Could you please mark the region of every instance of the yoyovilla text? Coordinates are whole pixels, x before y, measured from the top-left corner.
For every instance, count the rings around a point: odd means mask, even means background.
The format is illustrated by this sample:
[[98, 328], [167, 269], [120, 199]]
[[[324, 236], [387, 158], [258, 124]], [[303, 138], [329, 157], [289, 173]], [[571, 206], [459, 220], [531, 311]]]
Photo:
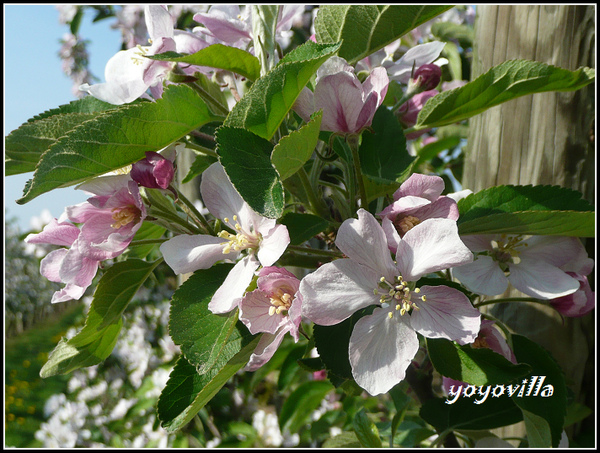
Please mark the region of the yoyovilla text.
[[551, 397], [555, 391], [551, 384], [547, 384], [543, 386], [546, 376], [532, 376], [530, 380], [524, 379], [521, 384], [511, 384], [507, 385], [501, 384], [475, 387], [474, 385], [452, 385], [448, 391], [448, 397], [445, 402], [447, 404], [453, 404], [460, 396], [468, 398], [474, 397], [474, 404], [481, 404], [486, 401], [489, 396], [496, 398], [505, 395], [511, 397], [515, 396], [519, 398], [524, 397]]

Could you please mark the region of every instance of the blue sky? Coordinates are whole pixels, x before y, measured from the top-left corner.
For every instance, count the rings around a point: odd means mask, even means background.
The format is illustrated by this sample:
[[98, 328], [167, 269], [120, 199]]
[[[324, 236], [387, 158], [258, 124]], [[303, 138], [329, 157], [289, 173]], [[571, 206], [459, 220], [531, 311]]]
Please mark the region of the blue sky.
[[[62, 72], [60, 59], [57, 55], [61, 45], [59, 41], [68, 28], [58, 22], [58, 10], [52, 5], [8, 5], [4, 4], [4, 132], [5, 136], [32, 117], [47, 110], [72, 101], [76, 99], [71, 91], [71, 80]], [[44, 194], [24, 205], [16, 205], [15, 200], [21, 197], [23, 188], [27, 180], [32, 177], [32, 173], [4, 177], [4, 200], [5, 214], [7, 218], [15, 218], [22, 232], [29, 230], [29, 222], [31, 217], [39, 215], [43, 209], [49, 209], [53, 217], [58, 217], [66, 206], [83, 202], [87, 197], [83, 192], [68, 188], [60, 189]], [[80, 28], [80, 35], [91, 42], [88, 47], [91, 73], [103, 79], [105, 63], [120, 49], [120, 31], [111, 29], [112, 18], [92, 24], [93, 13], [87, 10]]]

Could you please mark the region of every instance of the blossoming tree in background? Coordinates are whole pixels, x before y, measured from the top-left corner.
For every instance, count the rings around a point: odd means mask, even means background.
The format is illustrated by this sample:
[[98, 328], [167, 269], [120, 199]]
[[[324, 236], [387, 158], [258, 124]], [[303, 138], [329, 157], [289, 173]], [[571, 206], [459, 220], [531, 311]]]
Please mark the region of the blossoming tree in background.
[[[565, 316], [583, 316], [596, 306], [589, 280], [594, 266], [578, 239], [595, 235], [594, 208], [575, 191], [557, 186], [496, 186], [474, 193], [461, 186], [455, 151], [460, 153], [465, 121], [495, 106], [523, 96], [550, 91], [574, 91], [594, 82], [594, 70], [586, 67], [572, 71], [525, 59], [502, 62], [471, 82], [463, 81], [462, 62], [468, 63], [469, 27], [449, 20], [458, 10], [449, 6], [387, 5], [323, 5], [311, 10], [301, 5], [217, 5], [194, 12], [186, 7], [144, 6], [143, 19], [150, 42], [139, 41], [139, 29], [121, 23], [130, 43], [107, 62], [104, 82], [80, 84], [87, 97], [38, 115], [5, 137], [7, 174], [34, 172], [19, 204], [72, 184], [93, 195], [25, 240], [30, 243], [60, 245], [43, 259], [40, 273], [63, 286], [48, 303], [80, 298], [94, 287], [85, 327], [57, 345], [41, 372], [44, 377], [72, 372], [107, 360], [118, 341], [124, 311], [136, 293], [160, 268], [184, 277], [170, 301], [168, 333], [181, 352], [157, 402], [157, 416], [166, 432], [184, 430], [236, 378], [250, 397], [268, 373], [276, 372], [283, 399], [278, 409], [279, 428], [297, 444], [349, 447], [471, 445], [487, 430], [526, 421], [526, 446], [563, 446], [568, 385], [551, 355], [525, 336], [516, 334], [478, 309], [511, 285], [530, 296], [529, 301], [549, 305]], [[479, 404], [465, 397], [447, 405], [445, 382], [482, 387], [519, 385], [542, 374], [553, 389], [552, 398], [520, 398], [503, 392]], [[407, 443], [406, 414], [427, 435]], [[177, 164], [185, 155], [194, 162], [177, 184]], [[199, 184], [201, 201], [187, 198], [185, 185]], [[324, 413], [313, 412], [329, 397], [336, 403]], [[200, 416], [213, 433], [212, 421]]]

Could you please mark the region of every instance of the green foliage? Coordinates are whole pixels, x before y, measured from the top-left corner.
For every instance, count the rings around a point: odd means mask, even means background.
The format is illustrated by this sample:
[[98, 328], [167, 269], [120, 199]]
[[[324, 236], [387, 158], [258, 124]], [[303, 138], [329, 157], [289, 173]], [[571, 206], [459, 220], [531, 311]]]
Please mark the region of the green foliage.
[[460, 234], [481, 234], [496, 233], [569, 236], [595, 237], [595, 216], [593, 206], [581, 198], [581, 193], [573, 190], [556, 186], [529, 186], [496, 186], [471, 195], [459, 201], [458, 205], [460, 213], [458, 224]]
[[180, 85], [168, 87], [165, 91], [162, 99], [155, 102], [144, 102], [109, 110], [75, 129], [55, 142], [42, 156], [32, 179], [25, 189], [23, 197], [16, 202], [23, 204], [40, 195], [56, 188], [71, 186], [108, 172], [122, 168], [144, 158], [146, 151], [158, 151], [200, 126], [216, 119], [201, 98], [190, 88]]
[[398, 39], [416, 27], [451, 8], [451, 6], [405, 5], [321, 5], [315, 22], [316, 40], [321, 43], [331, 43], [343, 41], [338, 55], [353, 64]]
[[63, 338], [50, 355], [40, 373], [41, 377], [45, 377], [68, 373], [79, 368], [95, 365], [107, 358], [115, 346], [122, 324], [122, 314], [136, 292], [162, 260], [154, 262], [148, 262], [141, 260], [132, 259], [115, 264], [105, 272], [98, 284], [83, 329], [70, 339]]
[[576, 71], [570, 71], [533, 61], [523, 60], [512, 60], [497, 65], [473, 81], [461, 87], [448, 91], [443, 92], [430, 99], [419, 113], [415, 129], [423, 129], [441, 126], [458, 122], [476, 115], [492, 107], [519, 97], [526, 95], [551, 91], [572, 91], [577, 90], [593, 82], [595, 78], [595, 70], [588, 68], [581, 68]]

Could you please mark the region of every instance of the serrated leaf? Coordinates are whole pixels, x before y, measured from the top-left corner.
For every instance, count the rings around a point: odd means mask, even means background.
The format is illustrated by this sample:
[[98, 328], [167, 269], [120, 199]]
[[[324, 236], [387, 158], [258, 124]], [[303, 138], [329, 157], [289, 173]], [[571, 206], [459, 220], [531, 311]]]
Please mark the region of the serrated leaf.
[[174, 342], [181, 347], [181, 350], [187, 361], [196, 367], [198, 374], [204, 374], [211, 370], [215, 365], [228, 360], [248, 342], [252, 337], [242, 323], [238, 321], [237, 315], [229, 316], [221, 316], [213, 314], [208, 308], [208, 304], [216, 291], [220, 287], [232, 268], [232, 264], [219, 264], [207, 269], [197, 271], [181, 285], [173, 295], [170, 312], [169, 331]]
[[322, 116], [322, 111], [318, 111], [308, 123], [296, 131], [292, 131], [289, 135], [283, 137], [274, 148], [272, 152], [271, 159], [273, 165], [277, 170], [282, 181], [288, 178], [298, 171], [309, 160], [313, 153], [318, 141]]
[[284, 196], [283, 185], [276, 170], [271, 163], [270, 157], [274, 146], [267, 140], [245, 129], [234, 127], [223, 126], [218, 129], [216, 137], [218, 154], [221, 162], [233, 186], [254, 211], [268, 218], [278, 218], [282, 215], [284, 206]]
[[206, 373], [202, 375], [198, 374], [195, 367], [188, 362], [181, 356], [171, 374], [166, 386], [158, 400], [157, 413], [162, 427], [169, 432], [174, 432], [184, 427], [216, 394], [227, 382], [232, 376], [246, 365], [260, 338], [258, 334], [254, 339], [243, 347], [224, 364], [220, 364], [212, 368]]
[[414, 159], [407, 152], [406, 141], [403, 130], [394, 114], [388, 108], [380, 107], [375, 113], [370, 130], [366, 130], [362, 135], [362, 141], [359, 150], [359, 154], [363, 173], [368, 176], [395, 183]]
[[517, 423], [523, 419], [521, 411], [509, 397], [488, 398], [481, 404], [475, 404], [472, 398], [459, 397], [453, 404], [446, 404], [446, 398], [434, 398], [425, 402], [421, 408], [419, 414], [425, 421], [435, 427], [438, 432], [443, 432], [447, 430], [486, 430], [506, 426]]
[[446, 339], [435, 339], [427, 338], [427, 345], [429, 356], [436, 370], [442, 375], [455, 380], [478, 386], [501, 384], [506, 384], [526, 376], [531, 372], [531, 368], [523, 363], [515, 365], [501, 355], [487, 348], [473, 348], [468, 345], [460, 346]]
[[259, 61], [255, 56], [244, 50], [237, 48], [220, 44], [213, 44], [192, 54], [185, 55], [174, 52], [165, 52], [165, 53], [146, 57], [154, 60], [167, 61], [182, 63], [199, 66], [205, 66], [230, 71], [247, 78], [252, 81], [258, 79], [260, 75], [260, 65]]
[[526, 95], [551, 91], [570, 91], [577, 90], [593, 82], [595, 77], [594, 69], [582, 68], [572, 71], [529, 60], [510, 60], [493, 67], [489, 71], [463, 86], [455, 89], [443, 92], [428, 100], [419, 114], [414, 129], [418, 130], [446, 125], [464, 120], [480, 113], [492, 107], [519, 97]]
[[73, 185], [90, 179], [94, 177], [126, 166], [144, 158], [146, 151], [156, 151], [161, 149], [204, 124], [217, 119], [198, 95], [189, 87], [182, 85], [171, 85], [164, 90], [163, 97], [155, 102], [143, 102], [107, 111], [70, 131], [66, 136], [61, 138], [42, 155], [30, 184], [26, 186], [23, 197], [16, 202], [22, 204], [40, 195], [54, 189]]
[[498, 233], [590, 237], [595, 236], [595, 215], [593, 206], [581, 198], [581, 192], [556, 186], [496, 186], [470, 195], [458, 202], [460, 216], [457, 222], [460, 234], [477, 234]]
[[6, 176], [34, 171], [41, 155], [61, 137], [65, 136], [68, 132], [85, 121], [94, 118], [102, 112], [119, 108], [89, 96], [84, 98], [45, 112], [30, 119], [8, 135], [5, 139], [5, 160]]
[[567, 402], [567, 389], [563, 372], [555, 360], [543, 347], [523, 336], [511, 334], [513, 350], [517, 360], [521, 363], [526, 363], [532, 367], [531, 379], [535, 376], [546, 378], [540, 383], [539, 379], [536, 384], [543, 392], [547, 385], [552, 386], [553, 391], [551, 396], [544, 397], [540, 395], [520, 397], [513, 395], [511, 399], [523, 411], [527, 411], [546, 420], [550, 430], [552, 447], [556, 448], [559, 444], [565, 421]]
[[154, 269], [162, 260], [150, 263], [142, 260], [131, 259], [113, 265], [101, 278], [95, 291], [85, 324], [82, 330], [70, 339], [62, 339], [50, 355], [40, 372], [40, 376], [44, 378], [59, 374], [66, 374], [79, 368], [95, 365], [101, 362], [109, 356], [115, 346], [122, 324], [122, 314], [132, 298]]
[[329, 225], [328, 221], [320, 217], [310, 214], [290, 213], [286, 213], [279, 222], [287, 227], [290, 238], [290, 245], [299, 245], [325, 230]]
[[357, 412], [352, 421], [352, 425], [355, 433], [361, 445], [366, 448], [381, 448], [382, 444], [377, 426], [369, 419], [363, 407], [359, 412]]
[[451, 8], [451, 5], [432, 6], [428, 5], [329, 5], [320, 5], [315, 22], [315, 31], [317, 42], [328, 43], [344, 41], [337, 55], [347, 60], [350, 65], [391, 43], [423, 23]]
[[527, 435], [528, 445], [529, 448], [552, 448], [552, 438], [550, 428], [548, 423], [544, 418], [522, 409]]
[[310, 41], [292, 50], [282, 59], [275, 68], [264, 76], [255, 81], [250, 89], [235, 106], [225, 120], [224, 125], [233, 127], [244, 128], [265, 139], [270, 140], [287, 114], [291, 109], [299, 94], [322, 63], [338, 50], [339, 44], [328, 45], [316, 44]]
[[327, 381], [310, 381], [302, 384], [292, 392], [288, 398], [284, 402], [279, 415], [279, 424], [282, 431], [288, 430], [291, 434], [297, 432], [305, 423], [310, 418], [312, 411], [318, 408], [326, 394], [334, 389], [333, 385]]

